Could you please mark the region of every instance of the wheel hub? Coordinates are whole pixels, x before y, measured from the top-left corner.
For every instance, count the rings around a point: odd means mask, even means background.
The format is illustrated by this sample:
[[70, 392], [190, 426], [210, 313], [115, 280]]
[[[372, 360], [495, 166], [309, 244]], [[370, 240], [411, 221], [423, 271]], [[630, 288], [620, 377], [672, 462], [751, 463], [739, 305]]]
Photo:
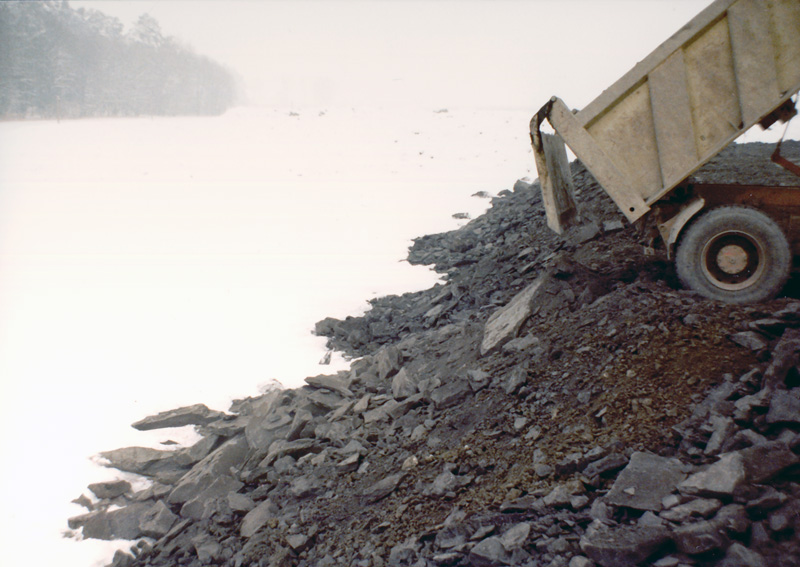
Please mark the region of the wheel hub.
[[735, 244], [729, 244], [722, 247], [717, 255], [716, 260], [718, 266], [725, 274], [733, 275], [742, 273], [747, 267], [749, 258], [746, 250], [740, 246]]
[[764, 269], [764, 253], [757, 240], [745, 232], [729, 231], [718, 235], [707, 243], [703, 250], [702, 269], [707, 278], [717, 287], [728, 290], [740, 290], [748, 287], [757, 281]]

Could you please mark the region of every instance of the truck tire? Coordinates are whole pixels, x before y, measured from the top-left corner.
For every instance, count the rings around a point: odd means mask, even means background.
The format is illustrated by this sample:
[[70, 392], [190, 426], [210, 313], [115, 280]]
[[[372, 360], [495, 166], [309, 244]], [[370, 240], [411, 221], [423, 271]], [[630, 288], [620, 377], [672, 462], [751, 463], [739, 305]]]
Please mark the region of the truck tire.
[[729, 303], [753, 303], [774, 298], [784, 286], [789, 276], [792, 262], [791, 249], [783, 232], [775, 221], [761, 211], [743, 206], [723, 206], [706, 212], [686, 228], [679, 243], [676, 256], [676, 270], [682, 284], [706, 297]]

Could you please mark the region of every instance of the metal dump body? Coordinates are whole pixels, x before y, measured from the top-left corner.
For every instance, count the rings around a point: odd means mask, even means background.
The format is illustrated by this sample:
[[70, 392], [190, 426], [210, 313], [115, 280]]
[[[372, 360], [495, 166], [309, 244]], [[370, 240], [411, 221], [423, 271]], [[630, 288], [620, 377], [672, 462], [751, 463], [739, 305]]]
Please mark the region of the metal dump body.
[[[631, 223], [647, 213], [651, 206], [754, 124], [769, 124], [793, 108], [790, 98], [800, 89], [800, 0], [716, 0], [587, 106], [575, 113], [555, 96], [531, 121], [531, 134], [550, 227], [559, 232], [574, 212], [563, 140], [599, 181]], [[547, 118], [558, 135], [540, 134], [539, 126]]]

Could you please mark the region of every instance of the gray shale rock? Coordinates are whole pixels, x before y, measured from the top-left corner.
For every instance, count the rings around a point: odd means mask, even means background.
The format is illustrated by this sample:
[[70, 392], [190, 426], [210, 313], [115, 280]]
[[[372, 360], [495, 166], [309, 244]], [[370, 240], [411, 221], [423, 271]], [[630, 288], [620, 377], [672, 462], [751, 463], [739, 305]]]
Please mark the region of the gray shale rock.
[[740, 543], [734, 542], [727, 550], [724, 559], [719, 563], [719, 567], [767, 567], [765, 560], [758, 552], [749, 549]]
[[719, 460], [711, 465], [706, 469], [689, 476], [686, 480], [679, 484], [678, 488], [681, 492], [692, 495], [711, 497], [730, 497], [745, 480], [744, 458], [737, 452], [723, 454]]
[[600, 476], [610, 475], [628, 465], [629, 459], [620, 453], [612, 453], [591, 463], [583, 469], [583, 475], [589, 478]]
[[213, 434], [201, 439], [193, 445], [189, 447], [177, 450], [175, 456], [175, 461], [178, 465], [189, 467], [199, 462], [210, 454], [213, 449], [216, 448], [221, 437]]
[[304, 409], [298, 409], [295, 413], [291, 424], [286, 434], [286, 441], [294, 441], [304, 437], [309, 437], [313, 435], [313, 432], [308, 431], [308, 427], [314, 418], [313, 414], [309, 411]]
[[317, 390], [308, 395], [308, 399], [311, 403], [311, 405], [317, 408], [316, 412], [312, 411], [316, 415], [325, 415], [340, 408], [344, 404], [350, 403], [349, 402], [333, 391], [325, 390]]
[[358, 468], [360, 463], [361, 457], [360, 453], [355, 453], [340, 461], [337, 465], [337, 469], [340, 473], [344, 474], [356, 471]]
[[311, 475], [305, 475], [295, 479], [290, 483], [289, 492], [293, 495], [295, 499], [303, 499], [318, 495], [324, 490], [319, 479]]
[[522, 366], [515, 366], [504, 380], [503, 388], [507, 395], [514, 395], [521, 387], [527, 383], [528, 379], [528, 371]]
[[108, 512], [104, 511], [95, 512], [87, 516], [82, 526], [83, 530], [83, 536], [87, 538], [105, 540], [123, 539], [130, 540], [136, 539], [145, 535], [142, 531], [141, 526], [142, 521], [146, 519], [153, 505], [146, 503], [135, 503], [122, 508]]
[[493, 536], [481, 541], [471, 549], [468, 557], [469, 565], [476, 567], [497, 567], [509, 564], [510, 556], [499, 537]]
[[657, 512], [662, 508], [662, 498], [672, 492], [678, 484], [686, 478], [682, 464], [677, 460], [641, 452], [636, 452], [631, 457], [629, 464], [618, 476], [605, 500], [612, 505]]
[[171, 504], [183, 504], [204, 492], [220, 476], [230, 476], [232, 468], [240, 466], [249, 453], [249, 447], [245, 438], [240, 436], [229, 440], [193, 467], [180, 481], [171, 492], [167, 500]]
[[728, 541], [724, 528], [716, 521], [711, 520], [688, 524], [677, 527], [673, 532], [673, 539], [679, 551], [691, 555], [695, 555], [702, 554], [725, 547]]
[[762, 483], [771, 479], [797, 464], [799, 459], [784, 442], [775, 440], [738, 451], [742, 455], [747, 481], [751, 483]]
[[116, 550], [113, 557], [112, 561], [109, 567], [131, 567], [134, 563], [135, 559], [134, 556], [121, 550]]
[[309, 377], [305, 378], [305, 382], [310, 386], [315, 388], [326, 389], [334, 392], [346, 397], [352, 397], [353, 393], [349, 388], [349, 381], [342, 376], [338, 375], [318, 375], [320, 376]]
[[148, 512], [141, 517], [140, 522], [140, 528], [143, 535], [154, 538], [159, 538], [166, 535], [180, 518], [170, 510], [162, 501], [158, 501]]
[[95, 483], [88, 485], [88, 489], [100, 499], [112, 499], [131, 491], [131, 484], [124, 480], [113, 481]]
[[245, 515], [240, 525], [240, 535], [245, 538], [249, 538], [256, 534], [259, 530], [271, 520], [277, 519], [279, 512], [277, 505], [268, 499], [260, 503], [260, 504]]
[[388, 476], [372, 485], [363, 492], [362, 497], [366, 503], [374, 503], [386, 497], [394, 491], [405, 476], [406, 472], [400, 472]]
[[246, 513], [255, 508], [255, 504], [252, 499], [245, 495], [234, 492], [232, 492], [227, 495], [227, 502], [232, 511]]
[[796, 329], [787, 329], [783, 334], [773, 350], [770, 364], [764, 374], [764, 388], [769, 391], [779, 389], [784, 382], [790, 369], [800, 363], [800, 332]]
[[442, 496], [456, 489], [459, 485], [458, 478], [451, 471], [446, 470], [435, 478], [430, 488], [430, 493], [436, 496]]
[[221, 556], [222, 546], [217, 542], [212, 539], [210, 535], [206, 534], [201, 534], [191, 539], [198, 559], [202, 565], [206, 565], [219, 563], [219, 560]]
[[442, 409], [452, 407], [459, 403], [473, 392], [468, 381], [458, 378], [454, 378], [431, 392], [429, 397], [431, 402], [435, 405], [437, 409]]
[[292, 550], [296, 553], [300, 553], [304, 551], [310, 547], [311, 541], [309, 537], [303, 534], [295, 534], [286, 536], [286, 542]]
[[227, 415], [222, 412], [211, 410], [203, 404], [196, 404], [194, 405], [180, 408], [159, 413], [153, 416], [149, 416], [132, 424], [133, 428], [142, 431], [168, 428], [181, 427], [189, 425], [196, 425], [201, 426], [206, 425], [223, 418]]
[[737, 333], [730, 336], [730, 340], [739, 345], [754, 351], [759, 351], [765, 349], [769, 346], [769, 341], [760, 333], [753, 331], [746, 331]]
[[367, 425], [390, 420], [391, 412], [397, 408], [400, 404], [399, 402], [393, 399], [389, 399], [380, 406], [363, 413], [363, 419], [365, 424]]
[[400, 350], [396, 347], [392, 346], [388, 346], [379, 350], [375, 357], [375, 361], [377, 364], [378, 375], [383, 381], [391, 377], [399, 371], [402, 365], [403, 358]]
[[524, 322], [531, 316], [537, 297], [547, 286], [552, 276], [548, 274], [539, 278], [514, 297], [507, 305], [497, 310], [486, 322], [483, 338], [480, 349], [480, 355], [485, 356], [497, 350], [516, 337]]
[[446, 526], [436, 533], [434, 541], [435, 545], [441, 549], [449, 549], [461, 546], [467, 542], [470, 535], [469, 530], [464, 524], [458, 524], [454, 525]]
[[558, 484], [546, 495], [542, 499], [544, 504], [551, 507], [560, 508], [566, 507], [570, 505], [573, 497], [576, 493], [579, 487], [580, 486], [573, 483], [569, 483], [565, 484]]
[[153, 476], [158, 473], [167, 470], [174, 470], [176, 467], [175, 463], [176, 451], [166, 451], [144, 447], [128, 447], [100, 453], [101, 457], [109, 462], [107, 466], [123, 471], [149, 476]]
[[262, 416], [256, 417], [250, 420], [245, 428], [245, 436], [249, 447], [255, 450], [266, 449], [276, 440], [285, 438], [289, 431], [293, 419], [287, 408], [281, 407]]
[[695, 518], [702, 518], [707, 519], [714, 515], [722, 506], [722, 502], [716, 499], [709, 499], [699, 498], [663, 511], [659, 515], [660, 517], [676, 523], [682, 523]]
[[779, 390], [774, 393], [771, 399], [768, 412], [766, 416], [766, 421], [771, 424], [778, 423], [800, 423], [800, 388], [795, 388], [789, 391], [783, 390]]
[[782, 441], [771, 441], [721, 455], [718, 461], [703, 470], [692, 475], [678, 486], [681, 492], [692, 495], [724, 498], [733, 496], [739, 488], [749, 483], [762, 483], [798, 464], [798, 458]]
[[259, 464], [259, 467], [266, 468], [273, 464], [278, 459], [287, 455], [297, 459], [308, 453], [319, 452], [321, 448], [315, 439], [304, 438], [292, 441], [277, 440], [270, 445], [268, 453]]
[[392, 394], [395, 399], [400, 400], [410, 397], [417, 393], [417, 385], [416, 381], [409, 371], [404, 367], [392, 378]]
[[603, 567], [634, 567], [654, 554], [670, 540], [670, 533], [666, 528], [655, 526], [649, 527], [629, 526], [625, 525], [614, 527], [603, 526], [590, 530], [580, 539], [580, 547], [587, 556]]
[[510, 552], [523, 546], [527, 540], [531, 532], [531, 523], [523, 522], [512, 526], [500, 538], [504, 548]]
[[713, 414], [710, 419], [710, 424], [713, 428], [712, 434], [704, 450], [704, 454], [709, 455], [719, 454], [725, 442], [735, 433], [737, 429], [733, 419]]
[[202, 483], [203, 488], [183, 504], [180, 511], [181, 517], [198, 520], [206, 518], [213, 510], [214, 502], [225, 497], [231, 492], [236, 492], [243, 487], [243, 483], [227, 475], [221, 475], [214, 477], [207, 475], [202, 481], [211, 481], [207, 483]]

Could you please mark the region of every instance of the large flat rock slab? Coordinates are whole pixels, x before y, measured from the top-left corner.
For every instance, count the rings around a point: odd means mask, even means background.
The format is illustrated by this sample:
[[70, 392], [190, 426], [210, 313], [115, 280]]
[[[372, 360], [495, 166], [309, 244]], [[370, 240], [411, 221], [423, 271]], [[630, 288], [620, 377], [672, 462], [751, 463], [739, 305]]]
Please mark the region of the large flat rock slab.
[[201, 426], [209, 424], [225, 417], [225, 413], [209, 409], [205, 404], [197, 404], [167, 411], [151, 416], [145, 418], [132, 424], [132, 427], [141, 431], [197, 425]]
[[95, 483], [88, 485], [89, 490], [93, 493], [100, 499], [112, 499], [131, 491], [131, 484], [124, 480], [116, 480], [114, 481]]
[[772, 397], [766, 419], [767, 423], [771, 424], [778, 423], [784, 423], [795, 424], [800, 423], [800, 388], [796, 388], [790, 391], [779, 390], [774, 393]]
[[184, 504], [204, 492], [219, 476], [230, 475], [231, 467], [238, 467], [246, 458], [250, 449], [244, 437], [237, 437], [226, 442], [194, 466], [178, 483], [170, 493], [167, 500], [169, 504]]
[[717, 461], [706, 468], [692, 475], [679, 485], [680, 492], [692, 495], [710, 497], [732, 497], [738, 488], [748, 483], [758, 484], [769, 480], [798, 464], [798, 458], [785, 443], [778, 441], [772, 441], [737, 451], [724, 454]]
[[406, 472], [399, 472], [388, 476], [372, 485], [363, 493], [362, 497], [365, 502], [369, 504], [372, 504], [384, 498], [393, 492], [406, 475]]
[[480, 349], [481, 355], [486, 355], [499, 349], [506, 343], [515, 338], [524, 322], [531, 316], [536, 299], [551, 278], [549, 273], [540, 277], [514, 297], [507, 305], [497, 310], [487, 321], [484, 330], [484, 334]]
[[279, 513], [279, 509], [277, 505], [268, 499], [259, 504], [259, 505], [246, 514], [241, 523], [240, 528], [240, 533], [243, 538], [250, 538], [264, 526], [272, 520], [276, 519]]
[[164, 470], [176, 467], [175, 458], [179, 454], [175, 451], [167, 451], [144, 447], [127, 447], [99, 453], [100, 457], [108, 461], [108, 466], [117, 470], [150, 476]]
[[610, 504], [632, 508], [639, 510], [660, 511], [662, 507], [661, 501], [663, 497], [671, 493], [679, 483], [683, 481], [686, 477], [682, 464], [675, 459], [667, 458], [643, 452], [635, 452], [631, 457], [629, 464], [622, 470], [605, 499]]
[[692, 475], [679, 485], [680, 491], [687, 494], [708, 497], [730, 497], [738, 487], [745, 482], [746, 475], [743, 457], [739, 452], [725, 454], [716, 462], [707, 468]]
[[144, 536], [140, 524], [144, 521], [149, 520], [153, 505], [148, 503], [134, 503], [125, 507], [111, 511], [99, 511], [80, 517], [70, 519], [70, 526], [74, 528], [81, 527], [84, 538], [104, 540], [113, 540], [120, 539], [131, 540]]
[[352, 397], [353, 394], [349, 388], [349, 381], [339, 375], [317, 375], [319, 376], [307, 377], [305, 378], [305, 382], [310, 386], [314, 388], [324, 389], [332, 391], [346, 397]]

